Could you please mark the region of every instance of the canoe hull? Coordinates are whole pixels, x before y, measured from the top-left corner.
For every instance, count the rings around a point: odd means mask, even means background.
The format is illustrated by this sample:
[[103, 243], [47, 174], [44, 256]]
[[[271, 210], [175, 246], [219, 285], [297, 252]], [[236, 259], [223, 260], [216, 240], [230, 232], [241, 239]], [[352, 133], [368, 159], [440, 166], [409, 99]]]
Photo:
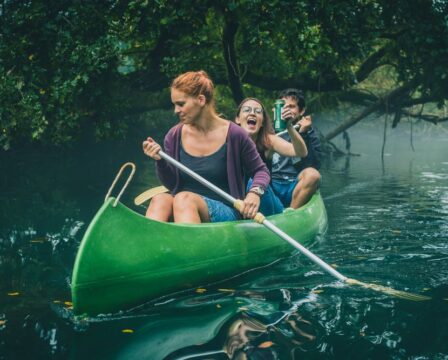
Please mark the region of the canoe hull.
[[[253, 268], [268, 264], [291, 253], [292, 247], [263, 226], [248, 220], [244, 221], [194, 225], [165, 223], [150, 220], [136, 213], [120, 203], [113, 207], [114, 198], [110, 198], [100, 209], [89, 226], [80, 245], [76, 259], [72, 279], [72, 299], [75, 313], [92, 315], [117, 311], [169, 294], [231, 277]], [[320, 195], [316, 194], [308, 204], [300, 209], [269, 217], [270, 221], [305, 246], [310, 245], [318, 234], [326, 231], [327, 219], [325, 208]]]

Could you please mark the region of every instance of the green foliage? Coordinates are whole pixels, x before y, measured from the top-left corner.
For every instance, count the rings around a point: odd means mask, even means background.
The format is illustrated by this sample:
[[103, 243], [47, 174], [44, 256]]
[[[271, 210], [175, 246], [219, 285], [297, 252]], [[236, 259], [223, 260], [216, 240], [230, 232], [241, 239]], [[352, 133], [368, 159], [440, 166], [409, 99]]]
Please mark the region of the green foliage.
[[[62, 0], [4, 1], [0, 6], [0, 147], [7, 149], [19, 140], [65, 144], [85, 132], [95, 133], [97, 137], [121, 136], [135, 116], [156, 108], [166, 108], [168, 101], [149, 101], [168, 88], [171, 79], [183, 71], [205, 69], [219, 86], [218, 101], [221, 110], [229, 117], [235, 104], [228, 86], [227, 73], [233, 72], [237, 74], [247, 95], [255, 95], [268, 100], [274, 97], [272, 91], [287, 86], [296, 86], [315, 93], [348, 91], [356, 87], [386, 65], [393, 70], [393, 75], [369, 82], [387, 90], [401, 83], [414, 82], [413, 93], [442, 104], [448, 93], [448, 4], [442, 1], [412, 0], [351, 0], [334, 2], [322, 1], [255, 0], [211, 1], [186, 0], [182, 1], [150, 0], [85, 2]], [[237, 57], [230, 68], [226, 67], [225, 57], [229, 54], [228, 44], [223, 44], [223, 31], [230, 23], [237, 27], [234, 45]]]

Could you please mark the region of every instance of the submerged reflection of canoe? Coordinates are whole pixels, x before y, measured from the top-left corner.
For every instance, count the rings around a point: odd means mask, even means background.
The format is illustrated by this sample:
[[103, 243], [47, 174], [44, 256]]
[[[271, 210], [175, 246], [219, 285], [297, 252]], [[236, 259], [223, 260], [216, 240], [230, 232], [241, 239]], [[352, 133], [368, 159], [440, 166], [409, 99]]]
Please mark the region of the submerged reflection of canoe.
[[[100, 209], [89, 226], [79, 248], [74, 267], [72, 281], [72, 296], [75, 313], [92, 315], [120, 310], [140, 303], [182, 290], [221, 280], [254, 268], [268, 264], [283, 256], [290, 254], [292, 247], [263, 226], [250, 220], [196, 225], [165, 223], [149, 220], [120, 203], [113, 207], [115, 199], [109, 198]], [[320, 194], [316, 194], [303, 208], [268, 217], [270, 221], [305, 246], [310, 245], [318, 234], [326, 231], [327, 219], [325, 208]]]

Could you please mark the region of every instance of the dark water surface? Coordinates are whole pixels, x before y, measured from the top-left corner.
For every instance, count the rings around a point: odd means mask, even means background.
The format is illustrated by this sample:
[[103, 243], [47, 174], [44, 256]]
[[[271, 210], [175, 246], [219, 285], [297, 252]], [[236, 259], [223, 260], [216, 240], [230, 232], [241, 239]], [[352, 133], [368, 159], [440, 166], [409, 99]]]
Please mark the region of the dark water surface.
[[127, 312], [81, 320], [74, 318], [70, 306], [70, 279], [76, 251], [88, 223], [102, 202], [109, 186], [122, 162], [133, 161], [138, 165], [137, 175], [122, 199], [129, 206], [137, 194], [149, 187], [158, 185], [151, 162], [140, 153], [140, 139], [123, 144], [91, 145], [68, 150], [40, 151], [23, 150], [0, 155], [0, 359], [255, 359], [448, 359], [448, 135], [441, 133], [430, 137], [424, 134], [414, 138], [415, 153], [411, 150], [408, 139], [389, 137], [383, 164], [380, 157], [382, 134], [357, 133], [353, 139], [352, 150], [362, 155], [327, 163], [322, 171], [324, 180], [322, 190], [329, 217], [329, 231], [311, 250], [346, 276], [431, 296], [428, 302], [414, 302], [391, 297], [383, 293], [352, 286], [343, 286], [302, 256], [294, 256], [265, 269], [261, 269], [211, 287], [204, 286], [204, 292], [191, 291], [156, 306], [147, 304]]

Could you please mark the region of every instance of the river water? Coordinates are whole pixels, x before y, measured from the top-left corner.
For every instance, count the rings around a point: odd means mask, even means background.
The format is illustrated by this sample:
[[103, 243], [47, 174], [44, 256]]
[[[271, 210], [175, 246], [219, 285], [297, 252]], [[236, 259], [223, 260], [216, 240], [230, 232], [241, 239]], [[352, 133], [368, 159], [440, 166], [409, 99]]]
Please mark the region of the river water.
[[382, 130], [351, 130], [352, 151], [360, 154], [324, 163], [322, 191], [329, 218], [329, 230], [311, 249], [325, 261], [335, 266], [342, 274], [366, 282], [375, 283], [430, 296], [430, 301], [418, 302], [392, 297], [384, 293], [354, 286], [344, 286], [302, 256], [293, 256], [264, 269], [260, 269], [199, 291], [192, 290], [155, 306], [146, 304], [126, 312], [80, 320], [73, 316], [70, 300], [70, 278], [76, 252], [88, 223], [99, 207], [121, 163], [132, 161], [137, 164], [137, 175], [121, 200], [129, 206], [137, 194], [149, 187], [158, 185], [151, 162], [140, 153], [140, 138], [118, 143], [91, 144], [63, 150], [23, 149], [0, 154], [0, 359], [299, 359], [448, 359], [448, 136], [446, 131], [428, 133], [421, 131], [414, 134], [412, 150], [408, 135], [388, 134], [383, 162], [381, 158]]

